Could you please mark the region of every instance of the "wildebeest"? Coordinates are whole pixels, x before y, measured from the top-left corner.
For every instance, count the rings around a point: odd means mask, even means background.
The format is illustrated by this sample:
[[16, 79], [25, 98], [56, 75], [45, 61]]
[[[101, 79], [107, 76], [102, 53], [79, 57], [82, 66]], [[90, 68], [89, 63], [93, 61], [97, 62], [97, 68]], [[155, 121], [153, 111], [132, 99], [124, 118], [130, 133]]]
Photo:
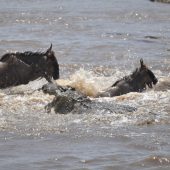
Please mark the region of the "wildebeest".
[[50, 47], [51, 48], [48, 48], [46, 52], [35, 52], [27, 51], [25, 52], [7, 53], [2, 56], [0, 60], [0, 88], [5, 88], [11, 86], [19, 85], [22, 84], [26, 84], [30, 81], [32, 81], [38, 78], [46, 78], [47, 82], [51, 82], [53, 77], [54, 81], [55, 80], [59, 78], [59, 65], [54, 52], [52, 49], [52, 43]]
[[158, 81], [153, 72], [145, 65], [144, 64], [142, 58], [140, 61], [140, 68], [137, 68], [131, 75], [123, 77], [123, 78], [117, 81], [109, 88], [102, 92], [100, 92], [95, 96], [98, 97], [110, 97], [117, 96], [131, 92], [141, 92], [145, 90], [147, 86], [150, 88], [152, 88], [154, 83], [154, 86]]

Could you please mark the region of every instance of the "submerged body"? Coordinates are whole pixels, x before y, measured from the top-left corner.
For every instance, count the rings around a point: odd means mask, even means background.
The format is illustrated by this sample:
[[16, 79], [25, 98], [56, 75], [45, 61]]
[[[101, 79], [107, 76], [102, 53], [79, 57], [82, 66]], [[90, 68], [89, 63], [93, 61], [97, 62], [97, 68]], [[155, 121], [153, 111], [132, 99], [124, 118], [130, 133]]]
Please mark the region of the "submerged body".
[[121, 79], [117, 81], [109, 88], [102, 92], [99, 92], [96, 97], [110, 97], [117, 96], [131, 92], [141, 92], [145, 90], [146, 90], [147, 85], [150, 88], [152, 88], [154, 83], [154, 85], [157, 84], [158, 80], [157, 79], [151, 70], [148, 69], [144, 64], [142, 59], [141, 58], [140, 63], [141, 64], [140, 68], [137, 68], [132, 74]]

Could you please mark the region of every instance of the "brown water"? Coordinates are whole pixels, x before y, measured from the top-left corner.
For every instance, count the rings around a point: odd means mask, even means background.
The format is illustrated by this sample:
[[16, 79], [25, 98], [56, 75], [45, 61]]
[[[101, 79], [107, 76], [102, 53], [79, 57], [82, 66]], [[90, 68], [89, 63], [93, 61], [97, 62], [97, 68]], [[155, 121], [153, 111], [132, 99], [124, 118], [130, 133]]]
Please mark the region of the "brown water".
[[0, 1], [0, 51], [2, 55], [8, 51], [45, 51], [53, 42], [53, 47], [60, 64], [61, 74], [61, 79], [57, 81], [60, 84], [68, 84], [74, 86], [90, 96], [94, 95], [99, 91], [109, 86], [116, 80], [132, 72], [139, 64], [140, 58], [143, 58], [146, 63], [153, 71], [159, 80], [158, 85], [151, 90], [141, 93], [131, 93], [121, 96], [112, 98], [94, 99], [102, 102], [115, 103], [132, 106], [137, 108], [135, 112], [119, 113], [112, 113], [105, 111], [95, 109], [90, 113], [84, 113], [80, 114], [72, 113], [65, 115], [55, 114], [53, 110], [50, 114], [46, 113], [44, 106], [53, 99], [53, 96], [46, 95], [36, 89], [40, 88], [46, 82], [44, 79], [31, 82], [29, 84], [3, 90], [0, 90], [0, 169], [5, 170], [28, 170], [32, 169], [43, 170], [49, 169], [66, 170], [110, 170], [114, 169], [127, 170], [145, 169], [150, 170], [170, 170], [170, 164], [170, 65], [170, 4], [153, 3], [148, 0], [126, 0], [116, 1], [88, 0], [84, 1], [76, 0], [48, 0], [44, 1], [36, 0], [12, 0]]

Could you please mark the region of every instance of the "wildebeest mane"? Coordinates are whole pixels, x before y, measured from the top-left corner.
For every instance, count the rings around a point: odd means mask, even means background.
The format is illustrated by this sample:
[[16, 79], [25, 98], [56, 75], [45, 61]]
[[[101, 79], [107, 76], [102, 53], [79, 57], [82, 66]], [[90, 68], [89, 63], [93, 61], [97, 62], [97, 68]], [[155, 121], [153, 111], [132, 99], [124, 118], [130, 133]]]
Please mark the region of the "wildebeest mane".
[[[42, 56], [45, 56], [45, 52], [37, 52], [25, 51], [27, 52], [23, 52], [9, 53], [5, 54], [1, 57], [0, 61], [3, 62], [7, 61], [11, 55], [15, 55], [16, 57], [17, 58], [23, 61], [28, 64], [33, 64], [36, 60], [36, 62], [42, 58]], [[31, 57], [31, 61], [30, 59]]]

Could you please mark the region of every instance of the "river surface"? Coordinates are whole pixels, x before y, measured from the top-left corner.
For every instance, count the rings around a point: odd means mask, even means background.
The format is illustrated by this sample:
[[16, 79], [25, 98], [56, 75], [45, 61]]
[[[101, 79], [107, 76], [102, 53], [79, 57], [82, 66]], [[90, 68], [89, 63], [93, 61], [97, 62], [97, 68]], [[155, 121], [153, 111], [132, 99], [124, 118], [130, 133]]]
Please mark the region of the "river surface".
[[149, 89], [142, 93], [130, 93], [122, 96], [110, 98], [94, 99], [103, 102], [116, 103], [135, 107], [137, 111], [124, 113], [111, 113], [100, 110], [95, 110], [91, 113], [80, 113], [82, 114], [70, 113], [65, 115], [57, 114], [53, 111], [47, 114], [44, 108], [54, 98], [37, 90], [47, 81], [43, 79], [31, 82], [27, 85], [23, 85], [2, 90], [0, 90], [0, 170], [28, 170], [32, 169], [41, 170], [124, 170], [170, 170], [170, 164], [170, 45], [170, 4], [153, 3], [148, 0], [83, 0], [48, 0], [44, 1], [38, 0], [0, 0], [0, 51], [1, 55], [13, 51], [45, 51], [52, 44], [60, 66], [60, 71], [61, 79], [56, 82], [63, 85], [68, 84], [74, 86], [83, 92], [92, 97], [99, 91], [111, 85], [118, 79], [131, 73], [139, 64], [140, 57], [155, 74], [159, 82], [153, 89]]

